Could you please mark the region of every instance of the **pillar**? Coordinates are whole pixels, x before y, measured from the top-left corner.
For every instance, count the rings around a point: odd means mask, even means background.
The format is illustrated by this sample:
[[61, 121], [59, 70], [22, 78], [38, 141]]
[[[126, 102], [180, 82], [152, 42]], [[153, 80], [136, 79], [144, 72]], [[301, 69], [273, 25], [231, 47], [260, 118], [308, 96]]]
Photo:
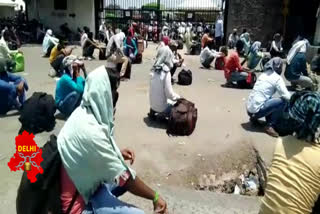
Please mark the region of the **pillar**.
[[320, 5], [317, 12], [317, 19], [316, 30], [314, 38], [314, 45], [320, 45]]

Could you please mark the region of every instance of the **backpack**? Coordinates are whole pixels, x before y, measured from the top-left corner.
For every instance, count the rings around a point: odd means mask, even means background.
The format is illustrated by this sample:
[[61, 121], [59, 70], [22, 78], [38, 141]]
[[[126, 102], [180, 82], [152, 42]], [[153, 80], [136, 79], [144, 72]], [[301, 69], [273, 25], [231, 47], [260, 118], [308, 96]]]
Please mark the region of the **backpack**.
[[179, 99], [175, 105], [173, 107], [171, 111], [168, 123], [167, 132], [168, 135], [181, 136], [188, 136], [192, 134], [196, 126], [197, 118], [198, 112], [197, 114], [197, 109], [193, 103], [185, 99]]
[[[28, 180], [26, 171], [24, 171], [21, 179], [17, 194], [16, 203], [16, 208], [17, 214], [45, 214], [49, 213], [54, 214], [61, 214], [60, 187], [60, 180], [61, 158], [58, 151], [57, 144], [57, 138], [55, 135], [51, 135], [50, 138], [42, 148], [42, 156], [43, 160], [40, 165], [43, 169], [43, 174], [37, 174], [37, 181], [34, 183], [32, 183]], [[69, 214], [79, 194], [77, 191], [73, 196], [72, 200], [67, 210], [66, 214]]]
[[201, 43], [197, 42], [196, 44], [192, 45], [190, 55], [200, 55], [201, 51]]
[[218, 70], [223, 70], [225, 65], [224, 57], [218, 57], [215, 62], [215, 69]]
[[24, 64], [25, 66], [24, 59], [24, 55], [21, 53], [16, 53], [18, 54], [14, 54], [13, 58], [16, 64], [14, 69], [13, 72], [20, 72], [24, 71]]
[[39, 133], [43, 131], [52, 131], [55, 126], [55, 117], [54, 115], [56, 111], [55, 101], [52, 96], [42, 92], [35, 92], [23, 105], [19, 119], [22, 125], [19, 133], [22, 133], [24, 129], [30, 133]]
[[189, 70], [185, 70], [183, 69], [178, 75], [178, 84], [181, 85], [191, 85], [192, 83], [192, 72]]
[[246, 89], [251, 89], [253, 88], [255, 83], [257, 79], [256, 74], [252, 72], [250, 72], [249, 71], [248, 76], [246, 80], [237, 81], [237, 85], [239, 88]]

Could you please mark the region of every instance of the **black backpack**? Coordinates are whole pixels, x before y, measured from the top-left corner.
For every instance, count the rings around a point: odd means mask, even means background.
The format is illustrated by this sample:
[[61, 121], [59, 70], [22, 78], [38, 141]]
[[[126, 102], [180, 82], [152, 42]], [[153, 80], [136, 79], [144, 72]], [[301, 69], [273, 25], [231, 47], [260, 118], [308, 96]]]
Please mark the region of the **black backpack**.
[[189, 70], [185, 70], [183, 69], [178, 75], [178, 84], [181, 85], [191, 85], [192, 83], [192, 72]]
[[[60, 171], [62, 163], [60, 155], [58, 151], [57, 144], [57, 138], [55, 135], [51, 135], [50, 138], [42, 148], [42, 156], [43, 160], [40, 165], [43, 169], [43, 174], [36, 174], [37, 181], [34, 183], [32, 183], [28, 180], [26, 171], [24, 171], [21, 179], [17, 194], [16, 203], [16, 214], [49, 214], [47, 213], [55, 214], [62, 214], [61, 210], [60, 189]], [[65, 214], [69, 214], [79, 194], [77, 190], [73, 195], [71, 202], [69, 205]]]
[[55, 126], [55, 116], [56, 108], [55, 101], [52, 95], [47, 94], [42, 92], [35, 92], [30, 98], [26, 100], [21, 110], [21, 114], [19, 120], [22, 125], [19, 133], [22, 133], [24, 130], [34, 134], [39, 133], [43, 131], [52, 131]]
[[256, 81], [257, 81], [257, 77], [255, 73], [254, 72], [250, 72], [249, 74], [248, 72], [248, 76], [246, 80], [237, 81], [237, 84], [238, 88], [245, 89], [251, 89], [253, 88]]

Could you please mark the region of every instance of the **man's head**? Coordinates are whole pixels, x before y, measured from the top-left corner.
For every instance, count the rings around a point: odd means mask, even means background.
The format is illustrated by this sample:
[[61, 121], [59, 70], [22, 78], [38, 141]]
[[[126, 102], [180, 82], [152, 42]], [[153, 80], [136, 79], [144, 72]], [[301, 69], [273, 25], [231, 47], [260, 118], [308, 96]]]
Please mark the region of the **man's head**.
[[207, 34], [211, 33], [210, 32], [210, 31], [207, 27], [204, 32]]
[[58, 44], [57, 47], [58, 51], [60, 51], [65, 48], [65, 45], [63, 40], [61, 39], [60, 39]]
[[236, 35], [237, 33], [237, 29], [235, 27], [233, 30], [233, 34]]
[[242, 52], [242, 51], [244, 47], [244, 43], [240, 40], [238, 40], [236, 44], [236, 49], [238, 53]]
[[278, 42], [279, 41], [281, 40], [281, 35], [278, 33], [277, 32], [274, 36], [274, 40]]
[[83, 28], [83, 29], [85, 33], [89, 33], [90, 31], [90, 29], [86, 26], [84, 27]]
[[227, 46], [223, 46], [220, 48], [220, 52], [225, 56], [223, 57], [228, 56], [228, 50]]
[[243, 33], [246, 33], [247, 31], [247, 29], [245, 27], [243, 30]]
[[93, 33], [92, 32], [88, 32], [88, 38], [91, 40], [93, 40]]
[[177, 51], [178, 45], [176, 41], [172, 40], [169, 42], [169, 47], [173, 52]]
[[162, 40], [165, 45], [168, 45], [170, 41], [170, 38], [168, 36], [164, 36]]

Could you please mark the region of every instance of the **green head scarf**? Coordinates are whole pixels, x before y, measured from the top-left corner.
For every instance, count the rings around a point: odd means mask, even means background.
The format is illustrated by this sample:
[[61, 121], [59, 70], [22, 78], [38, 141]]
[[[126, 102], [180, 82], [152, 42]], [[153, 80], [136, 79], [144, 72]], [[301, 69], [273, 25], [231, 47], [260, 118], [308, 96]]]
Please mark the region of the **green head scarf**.
[[74, 111], [65, 124], [60, 133], [57, 140], [59, 152], [64, 166], [68, 174], [85, 201], [88, 202], [91, 196], [102, 183], [118, 184], [120, 176], [126, 171], [129, 171], [133, 179], [135, 179], [135, 172], [126, 165], [119, 149], [115, 142], [113, 134], [114, 125], [113, 120], [113, 106], [111, 88], [108, 74], [105, 67], [101, 66], [96, 69], [89, 74], [86, 80], [84, 92], [81, 105]]

